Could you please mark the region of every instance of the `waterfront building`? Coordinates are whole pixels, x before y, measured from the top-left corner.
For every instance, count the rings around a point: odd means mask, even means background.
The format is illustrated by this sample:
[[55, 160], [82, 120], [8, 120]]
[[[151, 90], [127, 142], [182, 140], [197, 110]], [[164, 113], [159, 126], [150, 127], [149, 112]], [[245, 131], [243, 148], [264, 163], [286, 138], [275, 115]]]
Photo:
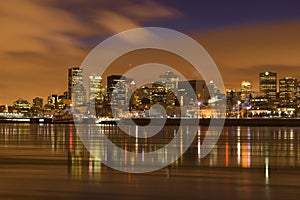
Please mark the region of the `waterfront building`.
[[252, 98], [250, 99], [251, 109], [248, 111], [251, 112], [252, 117], [253, 116], [257, 116], [270, 115], [272, 111], [272, 107], [270, 103], [271, 100], [267, 96], [265, 93], [257, 92], [259, 93], [252, 93]]
[[266, 97], [272, 100], [276, 100], [277, 88], [277, 73], [273, 72], [262, 72], [264, 73], [259, 73], [259, 89], [262, 93], [266, 94]]
[[0, 113], [7, 113], [8, 111], [8, 106], [6, 105], [1, 105], [0, 108]]
[[14, 110], [16, 110], [18, 112], [28, 112], [30, 109], [30, 103], [28, 101], [21, 98], [17, 99], [17, 100], [13, 102], [13, 106]]
[[280, 105], [285, 105], [285, 106], [294, 104], [297, 98], [298, 94], [298, 82], [296, 78], [288, 77], [286, 77], [279, 80], [279, 95]]
[[72, 103], [76, 106], [80, 106], [85, 105], [86, 101], [86, 92], [83, 83], [83, 71], [82, 69], [77, 67], [72, 67], [74, 68], [69, 68], [68, 73], [68, 98], [72, 100]]

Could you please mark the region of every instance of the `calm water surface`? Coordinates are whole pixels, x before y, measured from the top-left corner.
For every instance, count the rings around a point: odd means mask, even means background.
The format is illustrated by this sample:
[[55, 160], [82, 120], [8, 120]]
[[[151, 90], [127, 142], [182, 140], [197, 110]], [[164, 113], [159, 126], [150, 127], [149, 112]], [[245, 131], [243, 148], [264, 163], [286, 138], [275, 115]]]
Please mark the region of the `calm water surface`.
[[[217, 143], [211, 152], [205, 157], [201, 159], [200, 147], [208, 127], [199, 127], [197, 134], [191, 146], [182, 157], [170, 166], [155, 172], [143, 174], [130, 174], [117, 171], [107, 167], [93, 158], [85, 148], [75, 130], [75, 126], [70, 124], [0, 124], [0, 199], [155, 199], [243, 199], [299, 199], [300, 193], [300, 127], [225, 127]], [[106, 134], [115, 144], [124, 149], [135, 152], [152, 151], [162, 147], [170, 141], [178, 127], [167, 126], [156, 136], [149, 139], [136, 139], [125, 134], [115, 126], [105, 126]]]

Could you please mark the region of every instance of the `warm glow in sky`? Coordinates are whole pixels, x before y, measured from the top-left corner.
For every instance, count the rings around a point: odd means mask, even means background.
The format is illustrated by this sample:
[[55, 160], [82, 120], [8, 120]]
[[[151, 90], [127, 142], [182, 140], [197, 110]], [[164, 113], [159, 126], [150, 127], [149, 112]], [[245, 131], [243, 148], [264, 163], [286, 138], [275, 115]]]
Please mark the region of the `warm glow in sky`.
[[[67, 69], [72, 66], [79, 66], [89, 51], [106, 38], [118, 32], [141, 26], [158, 26], [178, 30], [194, 38], [202, 44], [217, 64], [227, 87], [239, 88], [241, 80], [249, 80], [257, 89], [258, 73], [266, 70], [278, 72], [278, 77], [293, 76], [300, 79], [300, 14], [299, 10], [300, 4], [295, 1], [268, 1], [260, 2], [226, 1], [222, 2], [212, 1], [207, 2], [195, 1], [168, 1], [164, 0], [158, 1], [147, 0], [143, 1], [104, 0], [76, 1], [42, 0], [9, 0], [1, 3], [0, 10], [1, 37], [0, 44], [0, 92], [0, 104], [10, 104], [19, 97], [32, 101], [35, 96], [46, 98], [49, 94], [62, 93], [67, 90]], [[133, 60], [129, 60], [124, 59], [124, 66]], [[192, 74], [190, 78], [194, 78]]]

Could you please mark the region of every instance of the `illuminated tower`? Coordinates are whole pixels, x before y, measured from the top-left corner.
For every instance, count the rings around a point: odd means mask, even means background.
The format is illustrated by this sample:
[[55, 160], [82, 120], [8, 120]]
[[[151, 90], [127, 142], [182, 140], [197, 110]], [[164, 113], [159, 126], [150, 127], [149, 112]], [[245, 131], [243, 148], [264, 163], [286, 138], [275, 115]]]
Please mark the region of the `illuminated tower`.
[[103, 100], [102, 81], [102, 80], [101, 76], [89, 76], [89, 101], [92, 102], [96, 100]]
[[286, 77], [279, 80], [279, 93], [280, 103], [285, 105], [291, 103], [293, 103], [296, 98], [297, 98], [298, 86], [298, 82], [296, 78], [288, 77]]
[[134, 91], [131, 91], [135, 86], [133, 79], [124, 76], [118, 75], [112, 75], [107, 77], [107, 88], [108, 98], [112, 106], [113, 105], [116, 109], [116, 107], [121, 108], [126, 108], [125, 104], [127, 103], [130, 97], [128, 95], [132, 93]]
[[248, 96], [249, 98], [249, 96], [251, 92], [251, 83], [248, 81], [242, 81], [241, 84], [241, 100], [242, 100], [244, 101]]
[[58, 95], [56, 94], [52, 94], [48, 96], [47, 100], [47, 104], [52, 108], [58, 108]]
[[178, 89], [178, 85], [179, 79], [177, 75], [172, 72], [169, 71], [159, 76], [161, 83], [162, 81], [163, 86], [167, 88], [167, 89], [171, 89], [175, 92], [177, 93]]
[[273, 100], [276, 100], [277, 86], [277, 73], [271, 72], [264, 72], [259, 74], [259, 86], [260, 92], [264, 93], [267, 97]]
[[74, 68], [69, 68], [68, 73], [68, 98], [71, 99], [73, 104], [77, 106], [80, 106], [85, 104], [86, 100], [86, 92], [84, 88], [83, 81], [83, 71], [82, 69], [77, 67], [72, 67]]

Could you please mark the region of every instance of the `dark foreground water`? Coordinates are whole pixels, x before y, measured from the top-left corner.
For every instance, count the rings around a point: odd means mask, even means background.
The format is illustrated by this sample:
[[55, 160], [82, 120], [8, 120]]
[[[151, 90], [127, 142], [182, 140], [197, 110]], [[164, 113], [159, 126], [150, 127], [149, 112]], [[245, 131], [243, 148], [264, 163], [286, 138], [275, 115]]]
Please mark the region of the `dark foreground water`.
[[[208, 127], [200, 127], [192, 146], [186, 151], [182, 157], [170, 166], [154, 172], [143, 174], [130, 174], [117, 171], [103, 165], [92, 157], [82, 144], [73, 125], [0, 124], [0, 199], [110, 199], [300, 199], [300, 128], [278, 127], [225, 127], [217, 144], [207, 156], [200, 160], [200, 145]], [[169, 141], [169, 137], [177, 127], [166, 127], [159, 138], [151, 140], [138, 141], [133, 137], [127, 137], [114, 126], [107, 126], [108, 135], [118, 146], [129, 151], [140, 151], [139, 146], [144, 147], [146, 152], [159, 148]]]

